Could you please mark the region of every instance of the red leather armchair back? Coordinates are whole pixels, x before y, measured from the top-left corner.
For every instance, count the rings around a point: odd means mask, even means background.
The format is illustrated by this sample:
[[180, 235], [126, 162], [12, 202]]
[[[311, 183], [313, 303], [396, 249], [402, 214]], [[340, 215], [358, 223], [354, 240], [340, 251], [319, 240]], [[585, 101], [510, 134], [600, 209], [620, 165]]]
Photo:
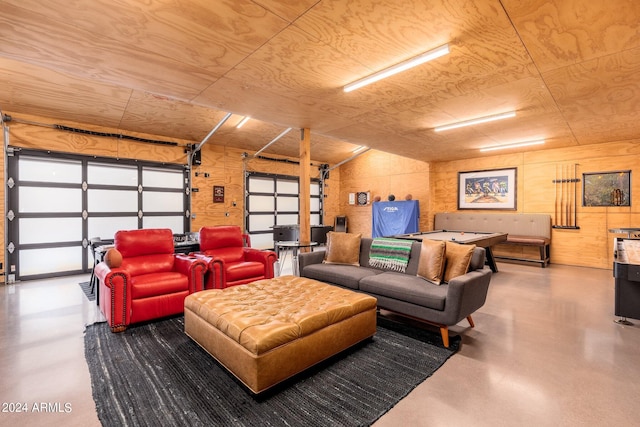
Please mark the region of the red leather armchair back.
[[201, 227], [199, 234], [200, 251], [208, 256], [212, 256], [220, 258], [225, 262], [236, 262], [244, 260], [244, 242], [240, 226], [217, 226], [215, 227]]
[[115, 234], [114, 243], [116, 249], [122, 254], [123, 258], [135, 257], [135, 256], [159, 254], [174, 254], [174, 248], [173, 235], [171, 229], [141, 229], [139, 230], [131, 230], [119, 231]]
[[143, 229], [137, 230], [118, 231], [115, 236], [114, 241], [115, 248], [123, 255], [122, 268], [126, 269], [133, 276], [158, 272], [166, 272], [173, 271], [175, 262], [173, 236], [171, 229]]
[[206, 277], [206, 288], [211, 289], [219, 289], [252, 282], [257, 280], [274, 277], [274, 264], [277, 259], [275, 252], [251, 248], [248, 235], [243, 234], [240, 226], [212, 226], [210, 227], [202, 227], [199, 232], [200, 246], [200, 252], [194, 253], [193, 255], [207, 262], [208, 270]]

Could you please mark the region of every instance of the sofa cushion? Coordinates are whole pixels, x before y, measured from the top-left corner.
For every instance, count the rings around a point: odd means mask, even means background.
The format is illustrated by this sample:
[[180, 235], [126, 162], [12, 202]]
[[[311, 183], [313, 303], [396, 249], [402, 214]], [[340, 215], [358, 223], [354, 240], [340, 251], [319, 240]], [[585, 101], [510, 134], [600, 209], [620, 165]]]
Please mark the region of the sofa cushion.
[[310, 278], [324, 282], [335, 284], [348, 288], [358, 290], [360, 280], [365, 277], [372, 276], [382, 273], [382, 271], [370, 268], [339, 264], [312, 264], [305, 267], [301, 274], [304, 277]]
[[380, 274], [365, 277], [360, 280], [360, 290], [374, 296], [378, 295], [426, 307], [437, 310], [444, 310], [448, 287], [447, 285], [437, 286], [432, 284], [419, 277], [395, 272], [385, 272]]
[[443, 278], [446, 258], [445, 251], [446, 246], [444, 241], [437, 241], [425, 239], [422, 241], [417, 275], [437, 285], [441, 283]]
[[157, 296], [165, 296], [174, 293], [189, 291], [189, 284], [188, 277], [177, 272], [165, 272], [163, 273], [152, 273], [135, 276], [131, 278], [132, 299], [139, 299]]
[[454, 242], [446, 241], [446, 250], [445, 248], [446, 263], [444, 275], [444, 281], [447, 282], [452, 278], [466, 274], [468, 270], [473, 252], [476, 246], [472, 245], [459, 244]]
[[249, 261], [243, 261], [239, 262], [235, 262], [226, 264], [226, 278], [227, 282], [232, 282], [249, 278], [264, 277], [265, 273], [265, 265], [259, 262]]
[[127, 258], [123, 256], [123, 259], [120, 267], [124, 269], [132, 276], [136, 276], [145, 274], [167, 272], [172, 272], [174, 269], [175, 255], [171, 253], [172, 254], [159, 254], [133, 257]]
[[361, 234], [338, 232], [327, 232], [327, 248], [324, 263], [333, 264], [345, 264], [359, 266]]

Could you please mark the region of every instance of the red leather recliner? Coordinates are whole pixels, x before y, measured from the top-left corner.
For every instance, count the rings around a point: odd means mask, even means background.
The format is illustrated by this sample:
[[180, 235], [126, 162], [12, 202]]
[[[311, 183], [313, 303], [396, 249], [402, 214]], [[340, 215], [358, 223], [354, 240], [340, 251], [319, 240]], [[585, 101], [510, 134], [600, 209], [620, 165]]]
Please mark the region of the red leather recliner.
[[206, 261], [208, 265], [208, 270], [206, 278], [206, 289], [219, 289], [252, 282], [257, 280], [274, 277], [274, 264], [277, 259], [275, 252], [267, 250], [261, 250], [245, 246], [244, 242], [248, 240], [248, 236], [244, 235], [239, 226], [213, 226], [209, 227], [202, 227], [199, 232], [199, 238], [200, 252], [192, 254]]
[[104, 260], [95, 267], [95, 275], [99, 279], [100, 307], [113, 332], [122, 332], [131, 324], [182, 313], [184, 309], [184, 300], [189, 294], [204, 289], [204, 277], [208, 266], [202, 260], [182, 254], [175, 254], [173, 236], [171, 229], [141, 229], [143, 230], [118, 231], [115, 235], [114, 242], [115, 248], [122, 254], [122, 264], [118, 267], [110, 268]]

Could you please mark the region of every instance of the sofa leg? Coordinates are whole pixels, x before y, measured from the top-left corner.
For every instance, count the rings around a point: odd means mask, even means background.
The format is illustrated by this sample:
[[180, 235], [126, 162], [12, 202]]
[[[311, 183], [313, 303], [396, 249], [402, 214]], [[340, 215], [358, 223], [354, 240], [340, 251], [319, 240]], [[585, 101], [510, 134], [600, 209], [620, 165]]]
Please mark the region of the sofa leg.
[[111, 331], [114, 333], [118, 333], [123, 332], [127, 329], [127, 325], [121, 325], [119, 326], [113, 326], [111, 327]]
[[440, 329], [440, 331], [444, 347], [448, 348], [449, 346], [449, 338], [448, 327], [446, 326], [441, 326]]
[[468, 322], [472, 328], [476, 326], [475, 325], [471, 316], [470, 314], [466, 319], [468, 320]]

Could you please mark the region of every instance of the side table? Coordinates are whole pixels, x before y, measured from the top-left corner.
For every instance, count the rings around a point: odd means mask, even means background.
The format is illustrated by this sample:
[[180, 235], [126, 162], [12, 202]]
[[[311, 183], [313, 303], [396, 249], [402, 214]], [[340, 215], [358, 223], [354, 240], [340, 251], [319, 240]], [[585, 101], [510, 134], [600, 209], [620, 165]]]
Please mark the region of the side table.
[[[280, 249], [292, 249], [292, 274], [299, 276], [298, 265], [298, 253], [300, 248], [305, 248], [309, 247], [313, 251], [313, 247], [318, 245], [318, 242], [314, 242], [310, 241], [309, 242], [291, 241], [279, 241], [275, 243], [277, 250], [278, 254]], [[280, 275], [282, 268], [282, 263], [286, 258], [286, 251], [285, 254], [280, 262], [280, 267], [278, 273]]]

